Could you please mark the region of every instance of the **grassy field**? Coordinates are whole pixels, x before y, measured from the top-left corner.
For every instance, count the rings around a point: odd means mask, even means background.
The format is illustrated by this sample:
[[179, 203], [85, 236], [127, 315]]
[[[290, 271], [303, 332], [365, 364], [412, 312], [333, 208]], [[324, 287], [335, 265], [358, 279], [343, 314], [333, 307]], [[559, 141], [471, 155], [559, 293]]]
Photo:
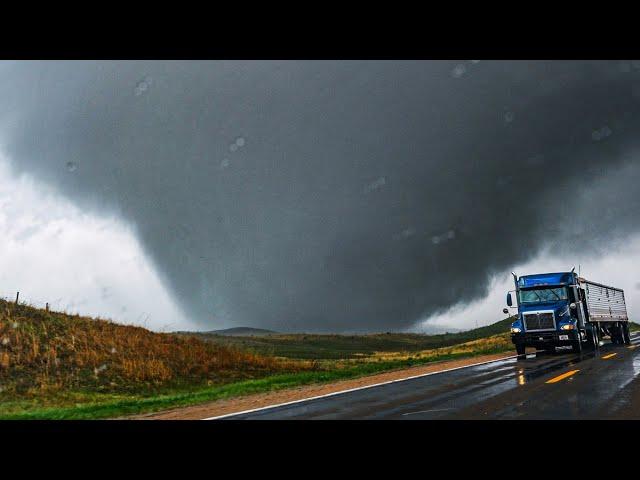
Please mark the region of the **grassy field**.
[[470, 332], [434, 336], [407, 334], [348, 335], [274, 335], [267, 338], [194, 335], [183, 335], [155, 333], [139, 327], [121, 325], [110, 321], [44, 310], [0, 300], [0, 418], [75, 418], [80, 419], [113, 417], [159, 410], [172, 407], [307, 384], [345, 379], [418, 364], [510, 350], [506, 321]]
[[324, 383], [358, 377], [433, 362], [465, 358], [509, 350], [510, 346], [496, 348], [490, 346], [486, 350], [476, 351], [465, 349], [446, 352], [435, 352], [431, 355], [423, 355], [419, 357], [393, 358], [385, 360], [336, 365], [332, 368], [322, 368], [294, 373], [274, 374], [259, 378], [197, 388], [159, 389], [154, 395], [134, 394], [100, 393], [88, 390], [52, 393], [37, 397], [8, 399], [0, 404], [0, 419], [87, 419], [114, 418], [217, 400], [251, 394], [278, 390], [316, 383]]
[[166, 334], [104, 320], [43, 310], [0, 300], [0, 419], [79, 419], [110, 418], [315, 383], [329, 382], [427, 363], [513, 350], [508, 331], [510, 319], [467, 332], [438, 335], [387, 333], [364, 335], [275, 334], [264, 336], [226, 336], [207, 334]]
[[74, 408], [106, 402], [142, 400], [159, 396], [190, 394], [199, 389], [259, 379], [271, 375], [292, 374], [317, 370], [317, 365], [307, 360], [289, 360], [261, 355], [234, 347], [210, 343], [196, 339], [152, 332], [140, 327], [126, 326], [103, 320], [52, 312], [0, 300], [0, 419], [34, 411], [44, 411], [49, 408]]
[[219, 345], [232, 346], [264, 355], [300, 359], [329, 360], [357, 359], [399, 352], [410, 354], [427, 350], [451, 346], [508, 332], [513, 319], [506, 319], [491, 325], [463, 332], [433, 335], [402, 333], [385, 333], [361, 335], [277, 334], [249, 336], [230, 336], [207, 333], [179, 333], [185, 336], [198, 338]]

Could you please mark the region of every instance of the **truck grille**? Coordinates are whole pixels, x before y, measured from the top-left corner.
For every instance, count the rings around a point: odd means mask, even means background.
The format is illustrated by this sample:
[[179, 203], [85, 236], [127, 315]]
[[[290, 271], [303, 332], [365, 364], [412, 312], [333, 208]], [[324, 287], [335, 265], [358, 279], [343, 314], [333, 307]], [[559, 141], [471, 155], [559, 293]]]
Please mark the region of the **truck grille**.
[[524, 319], [525, 329], [530, 331], [533, 330], [555, 330], [555, 325], [553, 313], [541, 313], [525, 314]]

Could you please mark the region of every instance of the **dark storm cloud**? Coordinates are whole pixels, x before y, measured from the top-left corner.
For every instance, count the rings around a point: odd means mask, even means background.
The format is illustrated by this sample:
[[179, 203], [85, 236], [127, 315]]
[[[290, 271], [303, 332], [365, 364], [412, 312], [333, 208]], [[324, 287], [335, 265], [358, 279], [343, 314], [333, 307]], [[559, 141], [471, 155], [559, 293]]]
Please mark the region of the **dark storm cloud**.
[[[135, 226], [138, 236], [182, 305], [203, 328], [214, 323], [261, 326], [284, 330], [372, 330], [402, 328], [458, 303], [484, 296], [491, 275], [532, 257], [550, 242], [559, 250], [570, 244], [600, 251], [607, 240], [637, 230], [633, 158], [640, 126], [640, 71], [636, 62], [346, 62], [65, 62], [4, 64], [0, 67], [1, 141], [15, 168], [45, 179], [85, 208], [114, 211]], [[602, 204], [588, 194], [598, 190]]]

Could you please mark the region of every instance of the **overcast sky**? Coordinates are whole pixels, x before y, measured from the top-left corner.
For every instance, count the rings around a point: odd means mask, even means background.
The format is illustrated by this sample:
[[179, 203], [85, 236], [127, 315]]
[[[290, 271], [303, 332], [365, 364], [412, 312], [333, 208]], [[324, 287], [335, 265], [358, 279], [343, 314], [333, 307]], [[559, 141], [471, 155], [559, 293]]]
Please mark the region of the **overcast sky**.
[[[640, 277], [635, 266], [640, 265], [640, 236], [634, 235], [628, 239], [624, 246], [618, 246], [606, 255], [596, 257], [578, 254], [574, 255], [556, 256], [550, 251], [541, 252], [535, 259], [514, 267], [514, 272], [519, 275], [560, 271], [568, 271], [575, 266], [577, 273], [579, 268], [582, 276], [596, 282], [618, 287], [624, 289], [629, 314], [632, 319], [640, 318]], [[487, 325], [507, 316], [502, 314], [502, 309], [506, 307], [506, 293], [515, 289], [511, 273], [506, 271], [496, 275], [490, 283], [486, 297], [470, 303], [461, 305], [434, 317], [412, 329], [428, 328], [429, 325], [441, 325], [445, 327], [470, 328]], [[511, 309], [512, 314], [517, 310]]]
[[163, 286], [155, 269], [144, 253], [131, 228], [117, 218], [84, 213], [82, 209], [63, 198], [51, 188], [25, 175], [19, 177], [11, 176], [7, 170], [6, 159], [0, 158], [0, 296], [14, 300], [17, 290], [25, 302], [41, 307], [49, 303], [52, 309], [113, 319], [123, 323], [143, 325], [156, 330], [192, 329], [192, 324], [176, 305], [169, 290]]
[[640, 179], [637, 159], [640, 124], [640, 63], [635, 61], [585, 62], [510, 62], [482, 61], [94, 62], [2, 62], [0, 70], [0, 294], [12, 296], [20, 289], [23, 300], [165, 330], [250, 326], [297, 331], [360, 331], [420, 329], [425, 321], [464, 328], [501, 319], [505, 292], [511, 287], [510, 270], [519, 274], [565, 270], [580, 263], [584, 276], [625, 289], [633, 319], [637, 281], [632, 268], [640, 259], [637, 185]]

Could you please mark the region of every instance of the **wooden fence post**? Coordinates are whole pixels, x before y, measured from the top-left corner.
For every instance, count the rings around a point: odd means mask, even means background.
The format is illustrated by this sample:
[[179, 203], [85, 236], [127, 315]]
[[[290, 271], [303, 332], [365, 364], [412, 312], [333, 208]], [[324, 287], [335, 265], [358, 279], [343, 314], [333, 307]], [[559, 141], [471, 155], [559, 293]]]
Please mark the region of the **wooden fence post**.
[[19, 290], [16, 295], [16, 297], [15, 304], [18, 305], [19, 297]]

